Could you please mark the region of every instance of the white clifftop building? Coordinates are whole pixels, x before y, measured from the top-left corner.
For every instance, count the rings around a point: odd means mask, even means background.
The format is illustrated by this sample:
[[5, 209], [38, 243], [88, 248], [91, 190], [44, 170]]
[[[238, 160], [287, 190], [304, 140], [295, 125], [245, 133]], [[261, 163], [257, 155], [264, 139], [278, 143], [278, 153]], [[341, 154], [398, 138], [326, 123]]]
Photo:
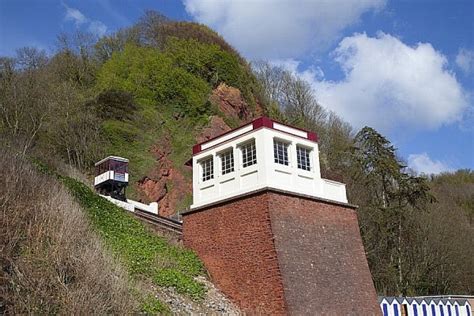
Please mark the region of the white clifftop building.
[[317, 137], [315, 133], [286, 125], [272, 120], [266, 117], [261, 117], [243, 126], [197, 145], [193, 146], [193, 202], [192, 209], [264, 188], [270, 188], [292, 192], [342, 203], [347, 203], [345, 184], [321, 178]]

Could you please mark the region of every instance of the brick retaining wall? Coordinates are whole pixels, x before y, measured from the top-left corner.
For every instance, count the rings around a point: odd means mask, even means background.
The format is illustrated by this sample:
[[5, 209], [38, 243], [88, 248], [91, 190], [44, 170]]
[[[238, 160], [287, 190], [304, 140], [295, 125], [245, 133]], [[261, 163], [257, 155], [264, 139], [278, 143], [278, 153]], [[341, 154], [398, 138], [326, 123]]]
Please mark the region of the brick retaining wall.
[[373, 315], [380, 314], [375, 290], [368, 267], [359, 231], [355, 210], [349, 206], [272, 190], [262, 190], [252, 194], [248, 194], [184, 214], [183, 233], [184, 244], [196, 251], [205, 264], [214, 283], [245, 312], [278, 315], [286, 314], [299, 315]]

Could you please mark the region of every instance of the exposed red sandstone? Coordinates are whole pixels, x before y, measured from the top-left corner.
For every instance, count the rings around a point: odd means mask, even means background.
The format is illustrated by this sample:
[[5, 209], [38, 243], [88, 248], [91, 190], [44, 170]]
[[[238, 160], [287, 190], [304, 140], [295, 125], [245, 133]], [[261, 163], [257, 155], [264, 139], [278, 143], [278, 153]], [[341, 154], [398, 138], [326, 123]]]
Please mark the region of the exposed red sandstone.
[[224, 121], [221, 117], [217, 116], [212, 116], [208, 125], [205, 127], [197, 138], [197, 143], [200, 143], [220, 135], [232, 129], [224, 122]]
[[[192, 184], [180, 171], [173, 167], [172, 162], [169, 157], [171, 153], [171, 146], [169, 138], [166, 137], [151, 149], [157, 161], [157, 165], [144, 177], [138, 183], [139, 195], [141, 200], [146, 203], [153, 202], [158, 202], [159, 208], [159, 214], [163, 216], [170, 216], [177, 212], [178, 203], [183, 200], [186, 196], [192, 192]], [[172, 186], [173, 190], [168, 189]]]
[[234, 87], [228, 86], [225, 83], [221, 83], [212, 93], [209, 99], [211, 103], [217, 105], [220, 111], [227, 117], [236, 119], [240, 120], [244, 122], [252, 118], [249, 106], [242, 96], [240, 90]]

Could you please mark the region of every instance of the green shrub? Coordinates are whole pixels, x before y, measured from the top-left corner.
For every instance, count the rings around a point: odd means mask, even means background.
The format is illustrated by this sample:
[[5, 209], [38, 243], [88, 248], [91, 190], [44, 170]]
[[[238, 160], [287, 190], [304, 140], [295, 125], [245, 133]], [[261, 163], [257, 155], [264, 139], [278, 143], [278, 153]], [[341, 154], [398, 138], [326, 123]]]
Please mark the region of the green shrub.
[[151, 315], [171, 315], [171, 313], [167, 306], [165, 305], [159, 300], [152, 295], [148, 295], [142, 300], [141, 311], [146, 314]]
[[175, 67], [170, 57], [153, 48], [141, 47], [127, 45], [123, 52], [115, 53], [102, 67], [99, 72], [97, 86], [99, 91], [111, 89], [117, 89], [131, 93], [139, 104], [146, 106], [153, 105], [162, 110], [167, 109], [179, 114], [193, 116], [207, 112], [206, 103], [211, 88], [205, 81], [182, 68]]
[[130, 93], [119, 90], [111, 89], [100, 93], [93, 101], [87, 103], [86, 106], [93, 109], [101, 119], [113, 119], [121, 121], [126, 120], [132, 119], [134, 112], [138, 109], [136, 105], [132, 95]]
[[243, 65], [247, 63], [234, 48], [230, 45], [217, 33], [205, 25], [193, 22], [179, 21], [169, 21], [163, 24], [160, 30], [160, 35], [164, 38], [176, 37], [177, 38], [187, 40], [196, 40], [201, 43], [217, 45], [221, 50], [231, 54], [235, 58]]
[[181, 39], [170, 37], [165, 48], [165, 52], [172, 61], [174, 65], [183, 69], [201, 78], [210, 84], [215, 87], [222, 82], [239, 89], [245, 94], [251, 91], [253, 83], [251, 74], [247, 65], [242, 63], [235, 55], [223, 50], [216, 44], [211, 44], [203, 43], [193, 39]]
[[178, 293], [186, 294], [193, 298], [198, 300], [203, 298], [204, 294], [205, 294], [203, 286], [199, 283], [195, 282], [193, 278], [176, 269], [163, 269], [158, 271], [153, 277], [154, 282], [159, 285], [167, 287], [174, 287]]

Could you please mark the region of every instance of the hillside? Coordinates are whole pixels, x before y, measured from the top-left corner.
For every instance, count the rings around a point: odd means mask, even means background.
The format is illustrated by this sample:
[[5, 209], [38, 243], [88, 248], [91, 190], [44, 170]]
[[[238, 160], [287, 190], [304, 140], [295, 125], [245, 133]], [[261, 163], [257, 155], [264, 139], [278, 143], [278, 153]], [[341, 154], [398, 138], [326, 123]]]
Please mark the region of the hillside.
[[[133, 216], [95, 194], [90, 188], [72, 177], [61, 175], [38, 162], [34, 164], [2, 149], [0, 153], [1, 182], [0, 201], [7, 211], [0, 214], [2, 244], [0, 284], [0, 310], [14, 314], [32, 313], [37, 314], [130, 314], [143, 313], [147, 314], [196, 313], [206, 314], [220, 312], [236, 315], [237, 309], [207, 281], [203, 265], [195, 254], [179, 245], [175, 245], [158, 235]], [[38, 189], [37, 183], [44, 184]], [[29, 196], [28, 200], [20, 197]]]
[[[81, 33], [58, 36], [58, 49], [50, 56], [34, 48], [23, 48], [15, 58], [0, 57], [0, 144], [18, 157], [33, 159], [58, 170], [78, 169], [84, 182], [91, 183], [94, 162], [110, 154], [130, 158], [130, 184], [127, 196], [145, 202], [158, 201], [160, 214], [168, 216], [186, 209], [192, 203], [191, 170], [185, 163], [191, 158], [192, 145], [222, 133], [262, 115], [318, 133], [322, 175], [347, 183], [349, 201], [360, 206], [358, 212], [360, 228], [372, 274], [378, 293], [388, 295], [473, 294], [474, 275], [471, 270], [474, 246], [472, 170], [432, 177], [419, 176], [406, 168], [390, 141], [373, 129], [366, 127], [357, 132], [340, 118], [320, 105], [309, 83], [282, 68], [263, 62], [249, 63], [219, 35], [205, 26], [196, 23], [172, 21], [155, 12], [147, 12], [136, 24], [100, 38]], [[87, 214], [89, 222], [64, 224], [83, 230], [70, 233], [73, 239], [79, 239], [84, 230], [98, 232], [87, 237], [93, 244], [103, 242], [106, 246], [96, 248], [105, 264], [120, 252], [117, 266], [118, 280], [117, 296], [133, 308], [144, 305], [121, 287], [137, 275], [147, 280], [149, 287], [170, 288], [189, 300], [202, 298], [204, 286], [194, 279], [205, 274], [195, 256], [181, 249], [175, 248], [148, 232], [135, 220], [96, 196], [84, 185], [64, 177], [67, 173], [61, 172], [61, 181], [34, 175], [47, 184], [40, 191], [42, 203], [56, 200], [47, 187], [60, 188], [70, 202], [53, 209], [64, 213], [73, 203], [76, 214]], [[0, 187], [1, 197], [11, 199], [10, 195], [16, 184]], [[123, 305], [107, 305], [103, 312], [128, 312]], [[84, 265], [86, 258], [61, 249], [64, 258], [74, 258]], [[28, 168], [18, 170], [19, 177], [35, 172]], [[2, 224], [13, 220], [10, 214], [3, 213]], [[163, 311], [167, 308], [157, 302], [156, 311]], [[61, 291], [58, 286], [49, 292]], [[13, 258], [19, 254], [12, 249]], [[28, 222], [28, 216], [19, 220]], [[3, 178], [12, 176], [4, 172]]]

